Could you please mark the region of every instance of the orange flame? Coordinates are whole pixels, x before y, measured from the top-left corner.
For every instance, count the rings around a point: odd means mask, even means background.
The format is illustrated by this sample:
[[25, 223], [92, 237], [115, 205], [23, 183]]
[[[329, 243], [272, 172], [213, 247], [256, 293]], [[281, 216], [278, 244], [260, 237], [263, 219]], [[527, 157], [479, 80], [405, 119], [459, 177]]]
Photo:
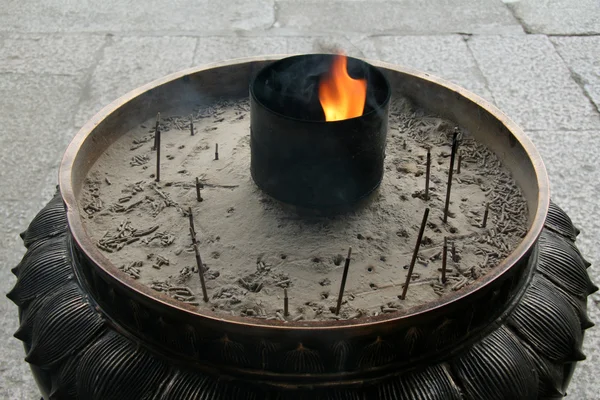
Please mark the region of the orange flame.
[[347, 58], [343, 55], [337, 55], [335, 58], [330, 70], [325, 75], [319, 85], [319, 99], [325, 114], [326, 121], [337, 121], [357, 117], [363, 114], [366, 99], [367, 85], [366, 79], [355, 79], [350, 76], [347, 71]]

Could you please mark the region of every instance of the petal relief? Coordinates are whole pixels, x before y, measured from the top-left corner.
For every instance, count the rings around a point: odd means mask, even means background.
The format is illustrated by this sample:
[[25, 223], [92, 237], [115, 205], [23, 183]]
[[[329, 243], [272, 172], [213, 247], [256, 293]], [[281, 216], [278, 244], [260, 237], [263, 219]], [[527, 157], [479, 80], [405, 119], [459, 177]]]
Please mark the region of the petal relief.
[[50, 240], [31, 254], [25, 257], [19, 266], [19, 274], [16, 285], [6, 296], [21, 308], [28, 302], [39, 296], [43, 296], [63, 286], [68, 280], [73, 279], [73, 273], [71, 263], [68, 254], [65, 236]]
[[67, 231], [67, 218], [64, 203], [62, 197], [58, 191], [53, 198], [34, 218], [25, 232], [21, 234], [25, 247], [29, 247], [35, 242], [39, 240], [56, 236]]
[[[68, 358], [61, 364], [57, 371], [53, 374], [49, 396], [49, 400], [78, 400], [77, 393], [76, 380], [77, 372], [81, 359], [87, 348], [84, 348], [79, 352]], [[89, 344], [85, 347], [90, 347], [94, 344]]]
[[396, 352], [393, 344], [385, 340], [378, 336], [373, 342], [365, 346], [358, 360], [358, 366], [362, 368], [368, 368], [383, 365], [392, 362], [396, 357]]
[[514, 329], [518, 336], [522, 338], [545, 357], [552, 361], [565, 362], [580, 359], [581, 349], [583, 338], [579, 320], [573, 308], [561, 297], [549, 288], [541, 283], [535, 277], [516, 308], [507, 320], [507, 324]]
[[78, 293], [80, 289], [74, 281], [70, 281], [56, 292], [49, 296], [45, 296], [37, 297], [21, 310], [20, 325], [14, 336], [18, 339], [26, 343], [30, 346], [32, 337], [34, 324], [38, 319], [44, 317], [39, 315], [39, 312], [45, 304], [53, 298], [59, 296], [68, 296], [69, 293]]
[[94, 400], [125, 399], [147, 399], [152, 398], [154, 394], [159, 393], [159, 389], [168, 378], [169, 364], [153, 356], [143, 348], [115, 332], [109, 331], [83, 355], [77, 373], [77, 393], [79, 399]]
[[536, 280], [540, 286], [544, 286], [548, 290], [559, 296], [571, 306], [575, 311], [579, 319], [581, 329], [584, 330], [591, 328], [595, 325], [587, 316], [587, 301], [579, 298], [568, 293], [553, 283], [541, 274], [536, 274]]
[[66, 253], [64, 254], [68, 254], [66, 234], [55, 237], [37, 241], [30, 247], [28, 249], [19, 263], [12, 271], [18, 277], [23, 274], [23, 270], [27, 270], [31, 266], [32, 260], [36, 260], [44, 257], [49, 248], [57, 247], [58, 248], [64, 248]]
[[16, 277], [20, 277], [20, 272], [24, 265], [28, 262], [27, 260], [31, 255], [36, 253], [39, 248], [44, 245], [50, 240], [54, 239], [58, 237], [66, 237], [66, 232], [65, 234], [61, 234], [54, 237], [53, 238], [41, 239], [35, 242], [33, 242], [24, 255], [19, 264], [18, 264], [10, 270]]
[[599, 289], [590, 281], [583, 259], [567, 244], [563, 238], [547, 230], [543, 230], [539, 240], [539, 255], [537, 271], [554, 283], [568, 292], [582, 299]]
[[575, 244], [576, 237], [579, 233], [579, 231], [573, 224], [571, 220], [566, 213], [552, 202], [550, 202], [550, 206], [544, 226], [549, 230], [565, 239], [565, 243], [569, 245], [582, 259], [586, 267], [590, 267], [591, 263], [584, 259], [581, 253]]
[[570, 217], [558, 206], [554, 202], [550, 201], [548, 212], [544, 225], [549, 229], [559, 234], [573, 242], [574, 242], [579, 232], [575, 227]]
[[439, 325], [432, 330], [430, 336], [429, 343], [430, 341], [429, 349], [438, 351], [444, 348], [457, 341], [460, 335], [461, 329], [456, 320], [448, 318], [444, 318]]
[[249, 364], [247, 352], [245, 347], [243, 344], [233, 340], [226, 334], [216, 340], [214, 340], [208, 355], [211, 360], [220, 363], [225, 363], [237, 366], [248, 366]]
[[371, 399], [371, 397], [365, 397], [359, 392], [355, 390], [331, 389], [333, 390], [319, 390], [291, 392], [283, 391], [272, 397], [272, 400], [304, 400], [308, 399], [313, 400], [364, 400]]
[[155, 400], [180, 400], [184, 399], [197, 400], [261, 400], [265, 398], [265, 394], [253, 387], [248, 385], [243, 385], [233, 382], [227, 382], [211, 376], [196, 372], [184, 371], [176, 374], [167, 385], [163, 393], [153, 398]]
[[299, 343], [296, 349], [286, 352], [283, 361], [283, 367], [284, 371], [292, 373], [319, 373], [324, 371], [324, 367], [318, 352], [306, 347], [301, 343]]
[[93, 338], [104, 327], [104, 321], [102, 317], [79, 291], [75, 290], [63, 292], [49, 300], [39, 311], [40, 318], [35, 324], [33, 329], [31, 347], [25, 360], [35, 365], [43, 367], [58, 361], [81, 348]]
[[410, 356], [419, 352], [416, 352], [420, 347], [424, 337], [425, 337], [424, 332], [420, 328], [416, 327], [410, 327], [406, 332], [404, 337], [403, 346], [405, 349], [407, 354]]
[[519, 341], [504, 327], [500, 327], [457, 358], [451, 362], [451, 371], [458, 384], [464, 391], [467, 399], [479, 400], [483, 399], [490, 400], [503, 400], [508, 399], [533, 400], [537, 399], [538, 375], [532, 361], [526, 353]]
[[376, 396], [367, 396], [367, 398], [377, 398], [389, 400], [420, 399], [418, 400], [459, 400], [462, 398], [459, 388], [454, 382], [444, 365], [438, 364], [397, 377], [390, 379], [379, 385]]
[[264, 339], [258, 344], [257, 352], [260, 358], [260, 369], [266, 370], [273, 367], [277, 364], [274, 358], [276, 358], [278, 353], [278, 345], [269, 340]]
[[542, 399], [546, 399], [561, 398], [565, 396], [565, 392], [563, 386], [565, 369], [563, 365], [549, 360], [542, 356], [542, 355], [526, 342], [522, 341], [520, 342], [533, 362], [538, 372], [539, 378], [538, 397]]
[[334, 372], [348, 371], [352, 369], [352, 366], [350, 360], [351, 348], [350, 344], [346, 341], [340, 341], [335, 343], [332, 347], [332, 351], [334, 360]]

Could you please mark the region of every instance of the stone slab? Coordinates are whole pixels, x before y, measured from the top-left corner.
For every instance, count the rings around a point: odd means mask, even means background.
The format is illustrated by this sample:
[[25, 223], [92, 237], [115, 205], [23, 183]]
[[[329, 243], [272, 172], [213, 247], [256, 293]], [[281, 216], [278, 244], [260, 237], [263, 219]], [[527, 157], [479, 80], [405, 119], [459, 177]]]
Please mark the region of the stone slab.
[[212, 62], [221, 61], [238, 58], [274, 54], [283, 54], [287, 53], [287, 39], [284, 37], [272, 37], [264, 36], [246, 37], [224, 36], [211, 36], [207, 37], [199, 37], [198, 43], [194, 57], [194, 65], [206, 64]]
[[14, 287], [16, 279], [10, 270], [19, 263], [26, 250], [18, 234], [25, 230], [33, 218], [51, 197], [40, 194], [49, 190], [43, 190], [34, 199], [18, 201], [8, 200], [0, 200], [0, 217], [4, 223], [0, 225], [0, 295], [0, 337], [2, 347], [0, 369], [0, 399], [35, 400], [41, 398], [28, 364], [24, 361], [25, 353], [22, 343], [12, 336], [18, 327], [18, 308], [4, 295]]
[[581, 85], [599, 110], [600, 108], [600, 36], [575, 36], [573, 37], [555, 37], [551, 38], [558, 52], [565, 62], [573, 75], [573, 79]]
[[542, 35], [510, 36], [481, 35], [472, 37], [467, 43], [471, 49], [498, 106], [510, 117], [527, 130], [558, 130], [599, 129], [600, 119], [597, 111], [571, 76], [570, 72], [548, 38]]
[[582, 362], [577, 365], [567, 392], [567, 400], [598, 400], [600, 391], [600, 383], [598, 380], [598, 367], [600, 364], [600, 330], [598, 326], [600, 323], [600, 310], [597, 304], [588, 301], [588, 316], [597, 326], [586, 331], [584, 341], [583, 351], [587, 358]]
[[276, 5], [276, 19], [275, 26], [298, 32], [328, 33], [341, 32], [358, 32], [398, 34], [488, 33], [522, 33], [522, 28], [500, 0], [479, 1], [475, 0], [423, 1], [418, 0], [376, 1], [355, 0], [349, 1], [334, 0], [330, 1], [310, 0], [277, 0]]
[[527, 32], [533, 33], [556, 34], [564, 35], [573, 34], [596, 34], [600, 33], [600, 3], [596, 0], [504, 0], [523, 24]]
[[493, 96], [486, 86], [486, 82], [462, 35], [444, 35], [442, 36], [393, 36], [375, 37], [371, 39], [376, 49], [378, 59], [395, 64], [416, 69], [427, 72], [455, 83], [493, 102]]
[[[3, 295], [0, 298], [0, 340], [2, 340], [2, 353], [0, 365], [0, 398], [14, 400], [36, 400], [41, 397], [34, 380], [28, 364], [24, 361], [25, 353], [22, 343], [16, 339], [12, 337], [18, 326], [17, 319], [17, 307]], [[0, 273], [0, 291], [4, 294], [14, 285], [15, 279], [8, 268], [3, 267]]]
[[44, 188], [57, 184], [55, 177], [47, 174], [51, 169], [55, 172], [66, 147], [74, 135], [72, 127], [73, 115], [81, 90], [77, 77], [70, 76], [7, 74], [0, 74], [0, 124], [2, 131], [0, 138], [0, 165], [0, 179], [2, 186], [0, 193], [0, 200], [11, 200], [16, 201], [36, 199]]
[[194, 58], [194, 66], [213, 62], [245, 57], [277, 54], [334, 53], [340, 50], [346, 54], [352, 56], [366, 58], [374, 58], [375, 52], [364, 52], [365, 45], [358, 46], [345, 35], [335, 35], [313, 36], [307, 36], [230, 36], [208, 36], [199, 38]]
[[347, 55], [354, 57], [372, 59], [376, 59], [377, 55], [372, 41], [359, 35], [345, 34], [330, 34], [332, 35], [314, 36], [296, 36], [287, 38], [287, 52], [291, 54], [316, 53], [337, 53], [342, 52]]
[[12, 35], [4, 39], [0, 49], [0, 73], [7, 72], [30, 74], [53, 74], [82, 76], [93, 64], [96, 54], [105, 42], [105, 35], [84, 35], [61, 35], [57, 36], [39, 35]]
[[[596, 197], [600, 191], [600, 165], [597, 161], [597, 155], [600, 151], [600, 131], [539, 131], [527, 133], [540, 153], [548, 171], [551, 187], [551, 195], [553, 200], [568, 213], [574, 223], [581, 231], [577, 243], [585, 257], [593, 264], [588, 270], [594, 282], [600, 286], [600, 250], [597, 245], [600, 237], [600, 222], [597, 217], [600, 213], [600, 205]], [[600, 292], [591, 295], [596, 301], [600, 301]]]
[[54, 0], [4, 1], [0, 18], [0, 32], [133, 32], [137, 33], [152, 32], [215, 32], [242, 30], [263, 29], [269, 27], [273, 22], [273, 0], [254, 0], [250, 2], [242, 0], [229, 0], [223, 1], [201, 0], [156, 1], [140, 2], [133, 0], [106, 0], [95, 2]]
[[89, 84], [85, 87], [75, 120], [75, 126], [80, 127], [90, 118], [107, 105], [121, 96], [142, 85], [169, 74], [192, 66], [197, 39], [188, 37], [166, 37], [113, 37], [104, 49], [102, 56], [94, 70]]

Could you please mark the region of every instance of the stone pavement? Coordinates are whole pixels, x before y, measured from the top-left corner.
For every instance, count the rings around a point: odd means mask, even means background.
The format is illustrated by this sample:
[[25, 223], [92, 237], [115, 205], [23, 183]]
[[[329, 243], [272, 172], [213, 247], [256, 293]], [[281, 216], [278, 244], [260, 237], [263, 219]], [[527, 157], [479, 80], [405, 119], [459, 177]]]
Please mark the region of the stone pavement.
[[[600, 167], [596, 159], [600, 151], [600, 3], [596, 0], [328, 0], [197, 0], [159, 1], [105, 0], [97, 2], [58, 0], [8, 1], [0, 5], [0, 206], [0, 293], [6, 293], [15, 283], [9, 268], [17, 264], [24, 251], [18, 235], [54, 192], [59, 161], [68, 142], [87, 119], [111, 101], [142, 84], [172, 72], [212, 61], [260, 54], [310, 52], [339, 47], [351, 55], [387, 61], [428, 71], [461, 85], [496, 104], [526, 130], [542, 154], [551, 178], [553, 198], [567, 211], [582, 231], [579, 243], [586, 257], [595, 263], [600, 259], [596, 238], [600, 237], [599, 206], [595, 196], [600, 193]], [[0, 399], [39, 399], [26, 363], [21, 343], [11, 337], [17, 326], [17, 309], [4, 296], [0, 296]], [[588, 330], [584, 348], [588, 359], [579, 366], [571, 384], [569, 399], [600, 399], [600, 329]], [[600, 323], [600, 294], [595, 294], [589, 305], [590, 318]], [[590, 269], [596, 283], [600, 282], [599, 268], [595, 264]]]

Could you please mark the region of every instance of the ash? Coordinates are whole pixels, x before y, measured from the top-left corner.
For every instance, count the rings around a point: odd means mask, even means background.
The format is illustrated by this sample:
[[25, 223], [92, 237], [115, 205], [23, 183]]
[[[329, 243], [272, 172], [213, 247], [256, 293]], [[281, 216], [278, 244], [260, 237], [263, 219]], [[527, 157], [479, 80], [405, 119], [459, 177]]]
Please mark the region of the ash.
[[[101, 251], [127, 276], [204, 312], [280, 321], [350, 319], [405, 312], [454, 292], [470, 290], [470, 285], [494, 268], [516, 247], [526, 233], [528, 209], [521, 191], [496, 155], [460, 128], [461, 173], [454, 175], [448, 223], [442, 222], [452, 137], [455, 127], [452, 122], [417, 110], [406, 100], [395, 95], [397, 100], [391, 105], [384, 179], [379, 190], [349, 213], [330, 217], [307, 216], [262, 194], [250, 178], [249, 111], [248, 99], [215, 102], [212, 106], [188, 110], [166, 110], [160, 122], [162, 148], [161, 181], [155, 183], [154, 118], [145, 121], [113, 144], [98, 160], [88, 176], [79, 200], [80, 212], [87, 216], [86, 229]], [[425, 206], [432, 210], [406, 299], [399, 300]], [[209, 300], [204, 303], [188, 222], [188, 208], [192, 210]], [[341, 314], [334, 314], [346, 251], [350, 245], [353, 249]], [[448, 256], [447, 282], [441, 282], [442, 250], [444, 236], [456, 251]], [[432, 156], [429, 201], [424, 200], [426, 155], [429, 148]], [[289, 316], [283, 316], [284, 288], [289, 293]], [[486, 203], [490, 203], [486, 229], [481, 226]], [[197, 201], [195, 179], [201, 183], [202, 202]], [[215, 144], [219, 149], [219, 160], [215, 160]], [[193, 120], [195, 135], [189, 134]]]

